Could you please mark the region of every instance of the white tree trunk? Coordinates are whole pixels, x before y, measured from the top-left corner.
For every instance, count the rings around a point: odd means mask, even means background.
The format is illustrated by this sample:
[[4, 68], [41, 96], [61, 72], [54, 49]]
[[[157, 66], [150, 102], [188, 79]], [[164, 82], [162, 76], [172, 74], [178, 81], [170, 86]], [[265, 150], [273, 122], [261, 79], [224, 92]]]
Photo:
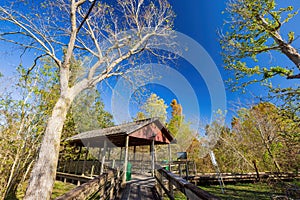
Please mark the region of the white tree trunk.
[[38, 158], [31, 173], [29, 184], [27, 188], [26, 194], [24, 198], [26, 200], [45, 200], [50, 199], [56, 175], [57, 161], [58, 161], [60, 142], [61, 134], [65, 119], [69, 108], [72, 101], [70, 98], [63, 98], [61, 97], [55, 105], [51, 116], [48, 121], [46, 129], [41, 145]]

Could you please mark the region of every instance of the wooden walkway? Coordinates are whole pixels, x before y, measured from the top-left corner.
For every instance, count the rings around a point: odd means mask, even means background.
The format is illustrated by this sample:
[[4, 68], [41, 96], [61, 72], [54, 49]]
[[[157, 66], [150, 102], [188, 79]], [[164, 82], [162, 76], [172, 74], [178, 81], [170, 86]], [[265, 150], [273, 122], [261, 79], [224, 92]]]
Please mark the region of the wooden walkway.
[[157, 200], [161, 199], [155, 187], [155, 178], [149, 176], [137, 174], [133, 174], [131, 180], [126, 183], [126, 186], [122, 192], [122, 196], [121, 196], [120, 200], [153, 200], [157, 199]]

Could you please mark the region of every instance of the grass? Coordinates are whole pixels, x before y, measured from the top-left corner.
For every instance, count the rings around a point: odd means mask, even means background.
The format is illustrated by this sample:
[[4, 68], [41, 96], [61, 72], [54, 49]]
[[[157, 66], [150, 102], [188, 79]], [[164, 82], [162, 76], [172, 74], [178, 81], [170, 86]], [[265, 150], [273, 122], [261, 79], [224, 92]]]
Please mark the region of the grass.
[[[70, 183], [66, 183], [59, 181], [55, 181], [55, 182], [52, 194], [51, 199], [53, 199], [62, 195], [67, 192], [76, 187], [76, 185]], [[26, 189], [27, 185], [27, 182], [18, 188], [18, 190], [16, 196], [16, 198], [11, 198], [15, 200], [23, 199], [24, 195], [25, 195], [24, 193]]]
[[[207, 186], [201, 186], [200, 188], [213, 194], [221, 198], [221, 199], [240, 200], [244, 199], [259, 200], [268, 200], [273, 196], [285, 195], [286, 189], [286, 184], [282, 183], [274, 183], [270, 184], [266, 183], [238, 183], [234, 185], [226, 185], [225, 187], [225, 191], [223, 194], [219, 186], [215, 185]], [[291, 183], [295, 185], [299, 184], [299, 180], [298, 182]]]
[[51, 198], [52, 198], [52, 199], [60, 196], [67, 192], [76, 187], [76, 185], [70, 183], [66, 183], [59, 181], [55, 181], [55, 183]]
[[265, 183], [247, 184], [237, 183], [239, 184], [231, 185], [226, 185], [225, 189], [224, 194], [222, 192], [219, 186], [214, 185], [208, 186], [203, 186], [201, 187], [202, 189], [222, 198], [223, 199], [230, 199], [235, 200], [246, 199], [250, 199], [255, 200], [253, 199], [262, 200], [269, 200], [272, 195], [273, 194], [277, 195], [281, 195], [283, 194], [279, 191], [274, 191], [271, 186]]
[[[270, 184], [266, 183], [236, 183], [238, 184], [230, 185], [226, 185], [224, 195], [222, 192], [219, 186], [220, 185], [200, 186], [201, 190], [202, 189], [221, 198], [221, 199], [234, 200], [270, 200], [271, 196], [285, 195], [287, 183], [274, 183]], [[178, 191], [175, 191], [174, 195], [176, 200], [182, 200], [187, 198], [180, 192]], [[287, 184], [292, 184], [299, 187], [300, 186], [300, 182], [299, 181], [295, 181]], [[168, 198], [163, 198], [166, 199]]]

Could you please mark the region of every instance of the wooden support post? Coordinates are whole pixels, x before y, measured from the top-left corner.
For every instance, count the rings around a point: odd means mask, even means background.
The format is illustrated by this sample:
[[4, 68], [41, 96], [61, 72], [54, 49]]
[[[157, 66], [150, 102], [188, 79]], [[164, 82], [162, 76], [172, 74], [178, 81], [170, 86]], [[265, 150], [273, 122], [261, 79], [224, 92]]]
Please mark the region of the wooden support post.
[[154, 177], [155, 163], [155, 155], [154, 144], [154, 140], [153, 138], [151, 145], [151, 149], [150, 147], [151, 151], [151, 176]]
[[98, 163], [97, 170], [99, 171], [97, 171], [100, 175], [101, 161], [101, 157], [102, 149], [103, 148], [99, 147], [98, 158]]
[[115, 159], [113, 159], [112, 164], [112, 168], [115, 168]]
[[195, 177], [197, 174], [197, 168], [195, 160], [194, 162], [193, 160], [194, 172]]
[[185, 165], [187, 165], [185, 167], [186, 175], [186, 179], [188, 182], [189, 173], [188, 162], [187, 160]]
[[126, 176], [128, 161], [128, 153], [129, 139], [129, 135], [126, 136], [125, 149], [125, 153], [124, 166], [123, 173], [124, 171], [122, 179], [122, 184], [125, 185], [126, 183]]
[[105, 138], [104, 143], [104, 145], [102, 153], [102, 158], [101, 162], [100, 175], [103, 174], [104, 170], [105, 158], [107, 147], [107, 142]]
[[91, 175], [89, 176], [93, 177], [94, 173], [94, 165], [92, 165], [91, 171]]
[[171, 173], [171, 164], [172, 160], [171, 151], [171, 145], [169, 142], [168, 147], [169, 160], [168, 164], [169, 166], [169, 170]]
[[111, 148], [108, 148], [108, 159], [106, 160], [110, 161], [111, 153]]
[[179, 176], [182, 177], [182, 175], [181, 164], [180, 163], [178, 164]]
[[122, 158], [123, 146], [122, 148], [121, 146], [120, 155], [120, 160], [119, 158], [120, 162], [120, 164], [121, 166]]
[[134, 146], [134, 151], [133, 158], [134, 162], [136, 159], [136, 146]]
[[82, 176], [84, 176], [86, 164], [86, 162], [88, 155], [89, 151], [89, 147], [90, 143], [88, 142], [86, 151], [84, 160], [82, 172]]

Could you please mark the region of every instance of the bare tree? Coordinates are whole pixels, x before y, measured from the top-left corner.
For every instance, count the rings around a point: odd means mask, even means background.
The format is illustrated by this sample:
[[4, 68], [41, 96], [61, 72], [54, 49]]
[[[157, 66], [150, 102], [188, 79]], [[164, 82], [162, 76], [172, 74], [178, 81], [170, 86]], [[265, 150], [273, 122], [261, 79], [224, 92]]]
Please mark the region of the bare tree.
[[[158, 54], [154, 47], [170, 36], [174, 17], [170, 4], [164, 0], [158, 0], [154, 3], [150, 1], [140, 0], [119, 0], [111, 5], [100, 1], [74, 0], [69, 1], [65, 0], [47, 1], [40, 3], [17, 3], [0, 6], [0, 39], [18, 45], [27, 49], [33, 49], [38, 55], [34, 61], [34, 65], [28, 70], [28, 74], [41, 57], [50, 57], [56, 64], [59, 70], [60, 96], [54, 107], [50, 118], [49, 118], [36, 163], [34, 164], [26, 194], [24, 199], [49, 199], [51, 194], [56, 173], [61, 134], [68, 109], [76, 96], [85, 89], [93, 87], [98, 83], [110, 77], [124, 74], [134, 66], [134, 59], [139, 55], [144, 59], [147, 52], [157, 56]], [[77, 59], [90, 58], [91, 66], [87, 66], [87, 73], [79, 79], [79, 81], [71, 85], [69, 81], [72, 74], [70, 67], [72, 56]]]

